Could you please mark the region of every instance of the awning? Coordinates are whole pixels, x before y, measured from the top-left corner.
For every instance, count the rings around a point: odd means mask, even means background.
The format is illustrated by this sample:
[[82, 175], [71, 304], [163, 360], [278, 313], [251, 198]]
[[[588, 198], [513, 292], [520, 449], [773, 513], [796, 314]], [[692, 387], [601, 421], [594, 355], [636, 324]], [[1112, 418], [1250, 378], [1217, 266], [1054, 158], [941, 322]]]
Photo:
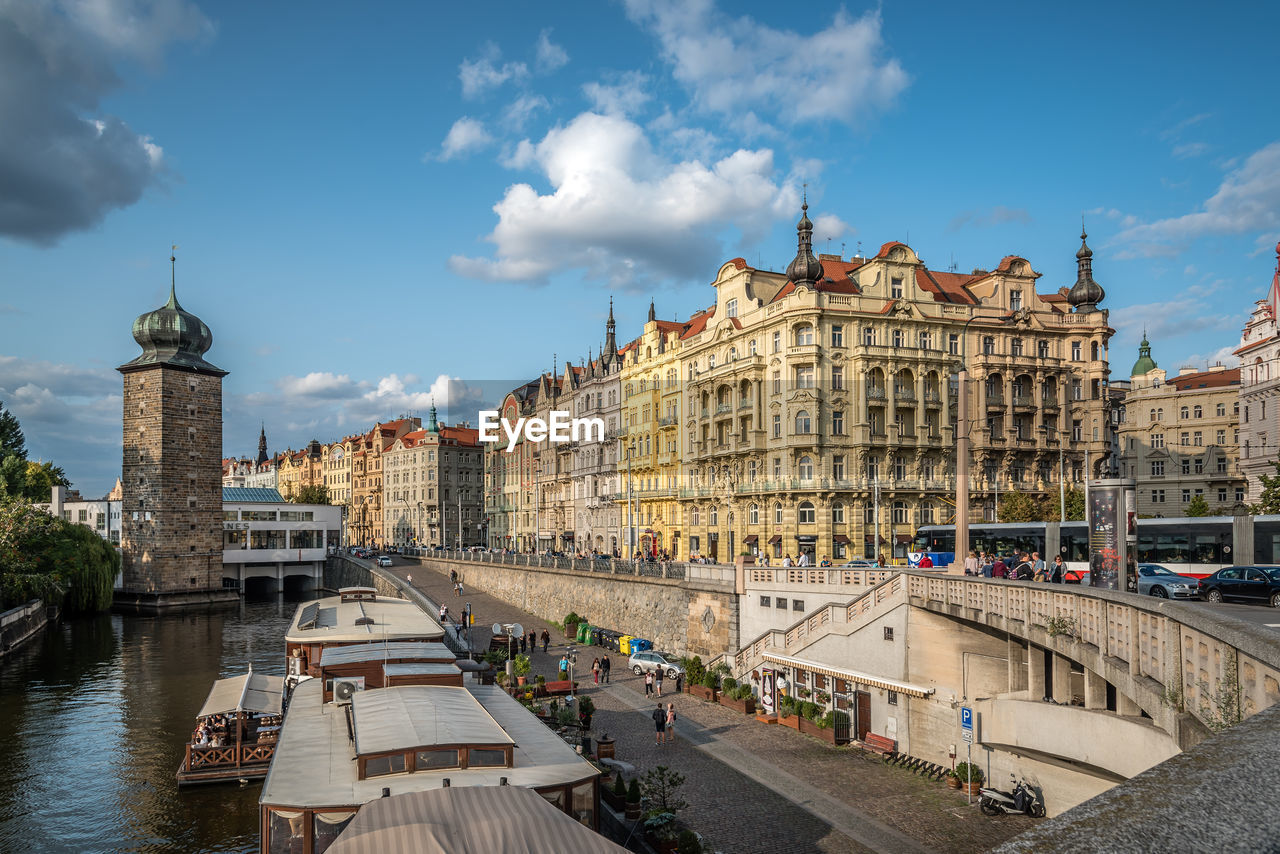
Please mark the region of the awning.
[[817, 541], [817, 535], [802, 534], [795, 537], [801, 544], [815, 544]]
[[466, 851], [523, 854], [570, 851], [586, 854], [625, 854], [626, 850], [584, 825], [532, 789], [520, 786], [452, 786], [374, 799], [366, 803], [328, 849], [329, 854], [454, 854]]
[[896, 542], [899, 544], [909, 544], [912, 540], [912, 536], [908, 534], [896, 534]]
[[[873, 534], [865, 534], [865, 543], [874, 543]], [[887, 544], [888, 540], [882, 536], [880, 538], [880, 544]]]
[[842, 544], [847, 545], [851, 542], [848, 536], [842, 534], [838, 534], [833, 537], [834, 542], [837, 544]]
[[817, 673], [855, 683], [880, 688], [915, 697], [927, 697], [935, 692], [934, 688], [921, 686], [881, 677], [861, 672], [831, 667], [817, 662], [765, 652], [763, 656], [763, 661], [770, 662]]
[[281, 713], [281, 701], [284, 678], [250, 672], [246, 674], [216, 681], [197, 717], [244, 712], [277, 715]]
[[781, 535], [775, 535], [769, 539], [768, 544], [771, 545], [775, 545], [781, 543], [782, 539]]
[[749, 535], [744, 538], [744, 543], [750, 544], [754, 544], [758, 542], [758, 535]]

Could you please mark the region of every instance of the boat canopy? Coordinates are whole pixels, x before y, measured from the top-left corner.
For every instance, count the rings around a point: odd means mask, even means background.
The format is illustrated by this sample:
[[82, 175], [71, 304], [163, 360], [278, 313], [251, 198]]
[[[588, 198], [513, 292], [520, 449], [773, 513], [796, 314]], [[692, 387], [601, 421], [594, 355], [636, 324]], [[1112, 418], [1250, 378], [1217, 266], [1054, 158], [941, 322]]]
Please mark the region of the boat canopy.
[[282, 709], [283, 677], [265, 675], [250, 671], [246, 674], [216, 681], [197, 717], [243, 712], [279, 715]]

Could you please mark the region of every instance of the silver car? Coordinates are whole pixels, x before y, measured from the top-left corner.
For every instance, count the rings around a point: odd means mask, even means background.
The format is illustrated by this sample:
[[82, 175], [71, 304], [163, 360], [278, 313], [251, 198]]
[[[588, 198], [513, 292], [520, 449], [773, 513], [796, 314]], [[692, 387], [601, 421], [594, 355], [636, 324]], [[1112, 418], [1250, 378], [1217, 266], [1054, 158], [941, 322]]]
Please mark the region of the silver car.
[[633, 673], [640, 675], [648, 671], [661, 671], [665, 677], [669, 679], [684, 678], [685, 672], [682, 666], [657, 652], [651, 651], [642, 651], [631, 654], [628, 664]]
[[1178, 574], [1161, 565], [1155, 564], [1138, 564], [1138, 592], [1143, 595], [1149, 595], [1161, 598], [1195, 599], [1199, 597], [1199, 579]]

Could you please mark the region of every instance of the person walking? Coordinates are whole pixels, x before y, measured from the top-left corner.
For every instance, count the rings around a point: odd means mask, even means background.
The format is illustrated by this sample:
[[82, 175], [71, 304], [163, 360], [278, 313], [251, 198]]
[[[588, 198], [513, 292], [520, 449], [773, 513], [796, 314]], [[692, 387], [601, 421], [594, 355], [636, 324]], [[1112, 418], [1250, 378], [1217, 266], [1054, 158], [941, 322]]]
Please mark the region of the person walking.
[[406, 573], [406, 582], [411, 588], [413, 584], [411, 573]]
[[1056, 584], [1062, 584], [1065, 580], [1065, 573], [1066, 569], [1065, 564], [1061, 555], [1056, 555], [1051, 571], [1050, 582]]
[[519, 645], [521, 654], [525, 654], [527, 651], [527, 638], [523, 633], [519, 640]]
[[925, 552], [921, 558], [918, 565], [919, 568], [933, 568], [934, 564], [928, 552]]
[[998, 579], [1005, 579], [1007, 575], [1007, 567], [1004, 561], [1000, 558], [996, 557], [993, 562], [992, 567], [992, 577]]
[[601, 669], [602, 681], [606, 684], [610, 682], [611, 664], [611, 660], [606, 653], [601, 662]]
[[535, 631], [530, 631], [527, 636], [529, 650], [532, 652], [536, 652], [537, 644], [537, 636]]
[[987, 578], [994, 578], [994, 557], [989, 553], [984, 553], [982, 559], [981, 574]]
[[651, 696], [653, 693], [653, 675], [652, 671], [647, 671], [644, 678], [645, 690], [646, 696]]
[[662, 691], [664, 676], [662, 669], [659, 668], [655, 671], [654, 680], [657, 698], [662, 696]]
[[666, 727], [667, 714], [662, 705], [659, 701], [651, 716], [655, 724], [655, 744], [660, 745], [664, 743], [664, 738]]
[[569, 662], [566, 655], [561, 658], [558, 665], [559, 671], [559, 679], [563, 681], [567, 679], [568, 677]]
[[463, 594], [463, 585], [460, 580], [455, 583], [455, 595], [460, 598]]
[[979, 569], [979, 562], [977, 556], [976, 551], [971, 550], [965, 559], [964, 564], [964, 573], [968, 576], [975, 576], [980, 574]]
[[543, 653], [547, 654], [549, 646], [550, 636], [548, 630], [544, 628], [541, 634], [541, 638], [543, 649]]
[[667, 705], [665, 728], [665, 736], [667, 744], [674, 744], [674, 724], [677, 716], [674, 708], [674, 704], [669, 702]]
[[600, 681], [601, 666], [599, 658], [594, 658], [592, 665], [594, 684], [598, 685]]

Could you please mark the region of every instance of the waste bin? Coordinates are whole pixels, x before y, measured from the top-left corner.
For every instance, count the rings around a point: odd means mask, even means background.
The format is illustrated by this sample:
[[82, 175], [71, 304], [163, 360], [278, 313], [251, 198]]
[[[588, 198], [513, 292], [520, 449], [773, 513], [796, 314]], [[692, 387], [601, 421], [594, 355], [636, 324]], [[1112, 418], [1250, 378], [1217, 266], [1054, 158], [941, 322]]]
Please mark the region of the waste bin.
[[631, 648], [631, 642], [634, 636], [624, 635], [619, 638], [619, 653], [626, 655], [630, 655], [633, 650]]
[[594, 646], [601, 646], [601, 629], [598, 627], [592, 627], [590, 634], [589, 643]]
[[618, 633], [611, 630], [601, 629], [599, 644], [605, 650], [614, 652], [618, 651]]
[[632, 638], [630, 645], [632, 652], [637, 652], [651, 650], [653, 647], [652, 641], [647, 639], [639, 638]]
[[590, 631], [592, 627], [584, 621], [579, 623], [576, 638], [578, 643], [583, 644], [588, 641]]

